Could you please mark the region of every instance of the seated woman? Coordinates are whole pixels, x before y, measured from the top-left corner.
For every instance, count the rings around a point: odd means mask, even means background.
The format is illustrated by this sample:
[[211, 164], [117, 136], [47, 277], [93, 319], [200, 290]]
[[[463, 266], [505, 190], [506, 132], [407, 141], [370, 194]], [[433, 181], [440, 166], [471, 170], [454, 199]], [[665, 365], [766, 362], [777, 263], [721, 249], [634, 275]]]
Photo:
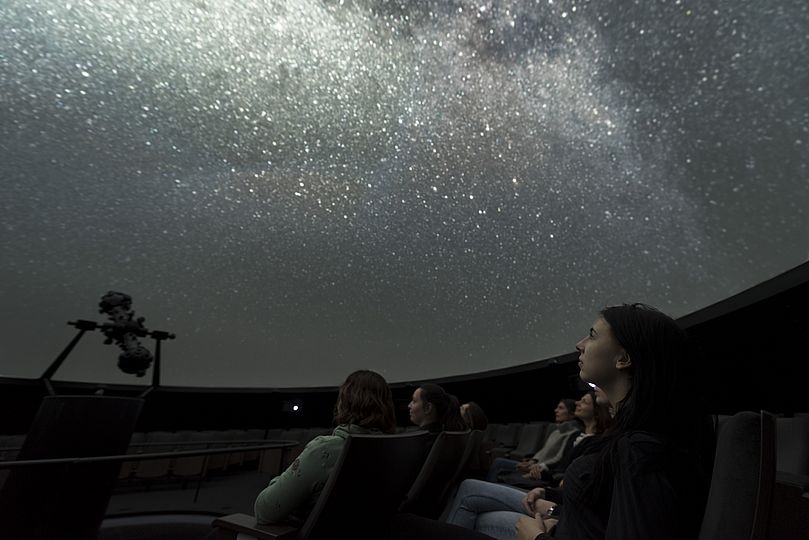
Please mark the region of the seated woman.
[[610, 427], [612, 420], [609, 403], [606, 399], [600, 401], [597, 391], [589, 391], [577, 403], [576, 417], [584, 423], [585, 430], [569, 442], [562, 459], [546, 471], [542, 471], [542, 479], [550, 479], [552, 484], [558, 484], [570, 463], [580, 456], [586, 453], [587, 448], [596, 441], [593, 437], [602, 434]]
[[465, 431], [467, 427], [461, 416], [459, 404], [457, 398], [445, 392], [443, 388], [436, 384], [428, 383], [416, 389], [408, 406], [411, 421], [422, 429], [434, 433], [442, 431]]
[[584, 431], [567, 440], [561, 459], [549, 465], [541, 464], [531, 468], [527, 474], [515, 473], [500, 478], [499, 482], [526, 489], [557, 484], [562, 478], [567, 467], [573, 460], [582, 455], [593, 441], [592, 437], [605, 431], [611, 423], [611, 417], [608, 402], [599, 402], [595, 391], [588, 391], [575, 404], [575, 417], [584, 424]]
[[[449, 522], [480, 531], [499, 539], [535, 540], [553, 537], [558, 540], [650, 539], [671, 540], [697, 537], [707, 494], [712, 435], [710, 425], [700, 408], [691, 384], [693, 379], [685, 334], [673, 319], [646, 305], [634, 304], [606, 308], [585, 337], [577, 345], [581, 378], [602, 388], [616, 411], [612, 426], [566, 469], [562, 494], [565, 511], [558, 520], [547, 517], [552, 504], [537, 498], [537, 490], [527, 495], [507, 486], [490, 485], [490, 491], [477, 502], [477, 512], [471, 512], [460, 506], [449, 517]], [[449, 532], [458, 537], [458, 526], [434, 523], [431, 529], [438, 538]], [[423, 532], [426, 524], [422, 521], [417, 524]], [[488, 511], [478, 513], [486, 502]]]
[[[490, 534], [500, 526], [513, 531], [518, 516], [509, 514], [523, 511], [525, 493], [516, 487], [529, 489], [540, 486], [554, 485], [554, 475], [561, 474], [571, 461], [585, 452], [596, 434], [603, 433], [611, 420], [608, 405], [597, 403], [595, 392], [591, 391], [584, 394], [581, 399], [575, 402], [575, 416], [584, 424], [584, 431], [568, 440], [562, 460], [548, 468], [542, 469], [542, 476], [538, 475], [534, 478], [528, 478], [529, 473], [514, 472], [501, 478], [501, 482], [510, 486], [508, 487], [486, 482], [470, 480], [463, 482], [450, 507], [448, 514], [448, 522], [460, 525], [467, 525], [474, 520], [470, 514], [475, 514], [474, 521], [476, 530]], [[491, 499], [496, 499], [504, 504], [493, 504]], [[502, 511], [503, 515], [492, 508]]]
[[379, 434], [395, 432], [395, 411], [391, 392], [384, 378], [373, 371], [361, 370], [350, 374], [339, 390], [334, 419], [337, 426], [331, 435], [317, 437], [307, 444], [300, 456], [280, 475], [272, 479], [269, 484], [257, 497], [254, 508], [256, 519], [259, 524], [279, 523], [291, 517], [305, 519], [315, 503], [339, 457], [347, 437], [352, 434]]
[[541, 448], [530, 458], [519, 461], [507, 458], [499, 458], [495, 459], [486, 477], [486, 481], [497, 482], [501, 475], [508, 475], [516, 471], [522, 474], [531, 473], [539, 476], [542, 470], [554, 464], [562, 458], [564, 449], [569, 439], [576, 436], [580, 433], [582, 425], [575, 415], [576, 402], [572, 399], [566, 398], [560, 400], [554, 411], [555, 423]]
[[[563, 539], [615, 538], [630, 539], [666, 539], [695, 538], [698, 534], [708, 489], [711, 457], [707, 453], [713, 438], [707, 419], [695, 398], [694, 376], [685, 333], [673, 319], [645, 305], [634, 304], [605, 308], [586, 337], [577, 344], [581, 378], [602, 388], [615, 408], [613, 424], [592, 451], [571, 463], [566, 473], [563, 492], [564, 510], [553, 537]], [[546, 537], [549, 525], [540, 517], [522, 517], [517, 524], [518, 538], [533, 540]]]

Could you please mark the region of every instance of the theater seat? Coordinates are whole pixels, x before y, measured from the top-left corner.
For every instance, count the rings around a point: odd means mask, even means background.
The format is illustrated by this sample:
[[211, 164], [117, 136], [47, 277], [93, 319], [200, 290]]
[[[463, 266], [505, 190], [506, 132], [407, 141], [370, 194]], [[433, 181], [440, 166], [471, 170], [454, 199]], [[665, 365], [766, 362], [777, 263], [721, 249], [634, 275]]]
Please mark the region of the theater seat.
[[776, 418], [777, 438], [777, 471], [806, 476], [809, 475], [809, 416], [789, 418]]
[[469, 432], [441, 432], [435, 441], [418, 476], [398, 511], [434, 519], [438, 517], [444, 506], [451, 482], [455, 479], [457, 471], [465, 466], [464, 457], [470, 434]]
[[240, 533], [263, 540], [278, 539], [290, 539], [313, 540], [341, 538], [377, 540], [386, 536], [391, 518], [419, 473], [429, 448], [426, 431], [391, 435], [352, 435], [346, 441], [344, 449], [315, 506], [303, 526], [299, 528], [284, 525], [258, 526], [254, 517], [243, 514], [235, 514], [214, 520], [219, 539], [236, 539]]
[[742, 412], [730, 417], [720, 419], [715, 460], [708, 501], [700, 533], [699, 540], [765, 540], [775, 479], [775, 422], [773, 416], [767, 413]]
[[[519, 442], [514, 450], [509, 451], [506, 455], [507, 458], [519, 460], [533, 456], [545, 441], [548, 432], [549, 422], [538, 422], [538, 423], [525, 424], [520, 435]], [[501, 457], [496, 454], [495, 457]]]
[[491, 464], [491, 456], [487, 449], [491, 443], [485, 441], [485, 433], [479, 430], [475, 430], [470, 433], [465, 452], [462, 459], [463, 463], [462, 469], [457, 470], [455, 478], [451, 482], [452, 486], [457, 486], [463, 479], [470, 478], [484, 478]]

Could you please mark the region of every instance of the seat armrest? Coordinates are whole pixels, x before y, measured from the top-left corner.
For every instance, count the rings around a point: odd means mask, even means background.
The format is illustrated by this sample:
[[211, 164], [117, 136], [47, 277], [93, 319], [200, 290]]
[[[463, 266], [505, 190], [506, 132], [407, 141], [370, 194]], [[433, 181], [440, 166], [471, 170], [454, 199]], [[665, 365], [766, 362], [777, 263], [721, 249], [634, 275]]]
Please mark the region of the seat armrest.
[[804, 497], [809, 498], [809, 476], [780, 471], [776, 471], [776, 483], [799, 489], [802, 493]]
[[260, 540], [289, 540], [297, 536], [299, 529], [296, 527], [281, 524], [277, 525], [258, 525], [254, 516], [238, 513], [221, 517], [214, 520], [212, 526], [220, 529], [219, 537], [223, 539], [236, 538], [237, 533], [243, 533], [254, 537]]
[[806, 476], [777, 472], [773, 495], [771, 514], [767, 535], [768, 540], [792, 540], [806, 537], [806, 531], [809, 531], [809, 480]]

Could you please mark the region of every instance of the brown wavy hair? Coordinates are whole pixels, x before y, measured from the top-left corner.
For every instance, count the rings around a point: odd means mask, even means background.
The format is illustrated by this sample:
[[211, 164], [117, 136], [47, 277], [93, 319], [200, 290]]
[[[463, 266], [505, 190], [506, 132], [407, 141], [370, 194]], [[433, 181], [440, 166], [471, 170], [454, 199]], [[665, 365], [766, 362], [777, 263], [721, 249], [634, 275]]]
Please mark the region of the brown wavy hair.
[[461, 414], [466, 424], [470, 430], [486, 430], [488, 423], [488, 419], [482, 408], [476, 402], [468, 402], [465, 409], [462, 409]]
[[396, 428], [395, 412], [392, 394], [385, 379], [377, 373], [369, 370], [359, 370], [350, 374], [340, 388], [338, 394], [338, 398], [335, 408], [334, 420], [336, 424], [353, 424], [372, 429], [377, 429], [385, 433], [394, 433]]
[[590, 395], [593, 405], [595, 424], [595, 433], [598, 434], [603, 433], [610, 427], [612, 420], [610, 413], [609, 405], [599, 403], [597, 400], [597, 394], [593, 391], [589, 391], [584, 394], [586, 395]]

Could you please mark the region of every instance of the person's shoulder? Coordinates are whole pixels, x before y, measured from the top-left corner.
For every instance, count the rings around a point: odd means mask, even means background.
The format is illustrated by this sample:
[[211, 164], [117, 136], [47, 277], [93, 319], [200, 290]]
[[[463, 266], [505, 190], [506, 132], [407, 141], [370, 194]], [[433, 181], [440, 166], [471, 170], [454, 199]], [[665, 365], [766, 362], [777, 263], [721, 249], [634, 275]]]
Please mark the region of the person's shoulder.
[[300, 458], [305, 460], [312, 459], [322, 454], [329, 454], [342, 448], [345, 443], [345, 439], [341, 437], [333, 435], [321, 435], [313, 439], [306, 444], [299, 457]]
[[621, 439], [632, 445], [647, 445], [664, 444], [662, 437], [653, 432], [636, 430], [634, 431], [629, 431], [621, 436]]
[[581, 430], [582, 425], [580, 421], [573, 419], [557, 424], [559, 431]]
[[365, 428], [354, 424], [341, 424], [336, 427], [331, 434], [318, 436], [311, 440], [306, 446], [307, 449], [325, 447], [342, 447], [350, 436], [355, 435], [383, 435], [384, 433], [378, 430]]
[[341, 429], [342, 426], [338, 426], [333, 432], [332, 434], [320, 435], [314, 438], [308, 443], [306, 445], [305, 449], [310, 450], [327, 447], [339, 447], [345, 444], [345, 441], [349, 434], [348, 430]]
[[346, 437], [341, 434], [334, 433], [330, 435], [321, 435], [311, 440], [304, 448], [301, 453], [295, 461], [299, 462], [299, 466], [307, 468], [307, 470], [312, 467], [329, 467], [333, 465], [345, 446], [346, 441]]
[[668, 445], [662, 438], [653, 433], [642, 431], [633, 431], [620, 436], [616, 442], [616, 447], [621, 463], [630, 470], [637, 472], [641, 472], [650, 468], [656, 468], [665, 461], [669, 451]]
[[661, 437], [653, 433], [645, 431], [630, 431], [620, 436], [617, 441], [619, 451], [632, 453], [637, 452], [652, 452], [666, 448], [666, 443]]

